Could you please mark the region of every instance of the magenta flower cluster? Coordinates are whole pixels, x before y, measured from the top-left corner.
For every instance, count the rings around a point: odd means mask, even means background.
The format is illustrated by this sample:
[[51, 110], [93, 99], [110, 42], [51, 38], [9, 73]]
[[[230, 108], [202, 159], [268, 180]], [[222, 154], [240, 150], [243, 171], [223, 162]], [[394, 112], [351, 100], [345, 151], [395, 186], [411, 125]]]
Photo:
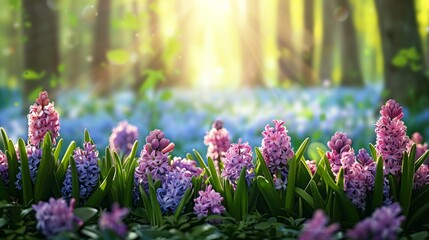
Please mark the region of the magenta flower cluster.
[[100, 217], [98, 223], [101, 230], [108, 230], [114, 232], [118, 236], [122, 238], [126, 237], [128, 229], [127, 230], [127, 226], [123, 221], [123, 219], [128, 215], [129, 211], [127, 208], [121, 208], [116, 202], [112, 207], [111, 212], [106, 212], [108, 211], [103, 212]]
[[385, 163], [384, 168], [386, 174], [398, 175], [401, 171], [403, 153], [407, 150], [407, 145], [409, 140], [406, 134], [406, 127], [403, 121], [401, 121], [403, 114], [402, 108], [398, 103], [393, 100], [388, 100], [385, 105], [382, 106], [380, 112], [381, 116], [375, 125], [376, 141], [376, 149], [378, 154], [382, 156]]
[[[83, 149], [79, 148], [75, 149], [73, 157], [75, 162], [78, 175], [80, 195], [80, 199], [84, 201], [89, 198], [99, 180], [99, 174], [100, 170], [98, 164], [99, 157], [98, 156], [98, 152], [95, 145], [94, 145], [89, 142], [83, 143]], [[61, 190], [62, 194], [66, 199], [70, 199], [72, 194], [72, 176], [71, 167], [69, 166], [67, 170], [62, 189]]]
[[204, 140], [204, 144], [208, 146], [207, 157], [209, 157], [214, 161], [215, 167], [219, 172], [219, 163], [222, 163], [224, 161], [226, 152], [229, 148], [231, 144], [229, 134], [227, 130], [223, 126], [223, 122], [220, 120], [216, 120], [213, 124], [211, 130], [205, 135]]
[[4, 154], [0, 149], [0, 178], [4, 185], [7, 185], [9, 183], [8, 168], [8, 163], [7, 159], [6, 154]]
[[239, 178], [241, 172], [244, 167], [246, 167], [246, 180], [249, 185], [250, 181], [254, 176], [253, 172], [254, 168], [252, 161], [253, 157], [252, 156], [252, 150], [247, 141], [243, 144], [241, 139], [239, 139], [238, 143], [231, 144], [231, 146], [226, 153], [225, 156], [224, 168], [222, 170], [221, 177], [228, 179], [233, 186], [235, 187]]
[[401, 207], [398, 203], [394, 203], [389, 206], [384, 206], [375, 210], [371, 217], [369, 217], [356, 224], [353, 229], [352, 229], [347, 232], [347, 236], [352, 239], [372, 239], [389, 240], [393, 240], [397, 239], [398, 232], [402, 223], [405, 219], [405, 216], [400, 215], [401, 211]]
[[182, 199], [185, 193], [188, 188], [192, 188], [192, 178], [201, 175], [203, 169], [196, 167], [196, 162], [189, 160], [175, 157], [173, 161], [170, 172], [166, 176], [162, 184], [161, 188], [157, 188], [157, 199], [163, 212], [174, 212]]
[[40, 202], [36, 205], [31, 205], [36, 212], [36, 217], [37, 223], [36, 227], [48, 238], [52, 238], [58, 234], [65, 231], [72, 231], [75, 225], [80, 225], [82, 224], [81, 220], [76, 217], [73, 212], [75, 202], [72, 198], [69, 206], [64, 199], [58, 199], [50, 198], [48, 202]]
[[[407, 145], [407, 149], [409, 152], [413, 144], [416, 144], [416, 153], [415, 160], [416, 160], [422, 156], [428, 149], [428, 144], [424, 142], [423, 141], [423, 137], [419, 132], [415, 132], [412, 136]], [[426, 160], [425, 164], [428, 164], [428, 161]]]
[[[42, 156], [42, 150], [30, 145], [26, 146], [27, 151], [28, 163], [30, 172], [30, 176], [33, 183], [35, 183], [38, 170]], [[21, 190], [22, 188], [22, 168], [23, 167], [19, 166], [19, 171], [16, 177], [17, 181], [16, 179], [15, 185], [17, 189]]]
[[417, 170], [414, 175], [414, 184], [413, 188], [415, 191], [419, 190], [426, 185], [429, 184], [429, 166], [424, 164], [422, 164]]
[[300, 235], [298, 239], [301, 240], [329, 240], [333, 239], [333, 236], [336, 231], [340, 229], [338, 224], [332, 224], [328, 226], [329, 221], [327, 217], [321, 209], [317, 209], [314, 213], [312, 218], [306, 221], [304, 225]]
[[352, 140], [348, 138], [346, 133], [338, 132], [336, 132], [331, 138], [331, 140], [327, 142], [328, 147], [331, 151], [330, 152], [326, 152], [326, 156], [330, 163], [331, 168], [334, 174], [337, 174], [343, 164], [341, 162], [342, 154], [347, 152], [352, 151], [351, 144], [352, 144]]
[[157, 129], [150, 132], [146, 139], [146, 143], [143, 150], [141, 152], [140, 157], [138, 161], [138, 166], [136, 167], [134, 176], [137, 189], [139, 185], [143, 185], [146, 190], [148, 182], [147, 174], [151, 174], [152, 178], [155, 180], [159, 180], [163, 181], [170, 168], [168, 154], [174, 150], [175, 145], [168, 139], [164, 137], [164, 134], [161, 130]]
[[199, 191], [199, 196], [193, 200], [195, 204], [193, 209], [195, 214], [200, 218], [206, 217], [210, 215], [215, 214], [219, 215], [223, 213], [225, 211], [225, 207], [220, 203], [224, 200], [223, 199], [219, 193], [214, 190], [213, 190], [211, 185], [208, 185], [206, 189], [203, 191]]
[[127, 155], [131, 152], [134, 143], [138, 138], [138, 130], [136, 126], [130, 124], [129, 125], [127, 121], [122, 121], [116, 127], [112, 129], [112, 133], [109, 138], [109, 145], [111, 149], [119, 154], [120, 153]]
[[29, 113], [27, 116], [28, 120], [28, 140], [30, 145], [38, 147], [47, 132], [51, 133], [53, 143], [56, 144], [56, 138], [59, 137], [59, 128], [60, 130], [59, 116], [58, 112], [54, 109], [54, 102], [50, 102], [47, 91], [42, 91], [34, 104], [30, 106]]

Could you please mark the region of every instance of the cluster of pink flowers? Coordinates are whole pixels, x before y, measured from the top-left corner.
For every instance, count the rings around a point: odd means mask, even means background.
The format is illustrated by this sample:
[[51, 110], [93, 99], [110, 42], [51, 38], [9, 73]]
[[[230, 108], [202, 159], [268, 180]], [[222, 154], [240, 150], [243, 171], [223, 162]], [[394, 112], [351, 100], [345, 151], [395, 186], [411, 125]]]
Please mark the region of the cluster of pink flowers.
[[[422, 156], [428, 149], [428, 144], [424, 142], [423, 141], [423, 137], [419, 132], [415, 132], [412, 136], [407, 145], [407, 149], [409, 152], [413, 144], [416, 144], [416, 153], [415, 160], [416, 160]], [[425, 164], [428, 164], [428, 161], [426, 161]]]
[[59, 116], [58, 112], [54, 109], [54, 102], [50, 102], [47, 91], [42, 91], [39, 95], [34, 105], [30, 106], [30, 110], [27, 116], [28, 120], [28, 140], [31, 145], [38, 147], [47, 132], [51, 133], [53, 143], [56, 144], [56, 138], [59, 137], [59, 128], [60, 130]]
[[225, 159], [225, 155], [231, 144], [229, 134], [227, 130], [223, 126], [223, 122], [220, 120], [216, 120], [213, 124], [211, 130], [205, 135], [204, 140], [204, 144], [208, 146], [207, 157], [210, 157], [213, 161], [218, 172], [219, 170], [219, 163], [223, 163]]
[[331, 138], [331, 140], [327, 142], [328, 147], [331, 151], [330, 152], [326, 152], [326, 156], [330, 163], [331, 168], [334, 174], [337, 174], [340, 169], [342, 165], [341, 160], [342, 157], [342, 153], [345, 153], [354, 150], [351, 148], [352, 140], [348, 138], [346, 133], [338, 132], [336, 132]]
[[382, 106], [380, 112], [381, 116], [375, 125], [376, 139], [376, 149], [378, 154], [382, 156], [385, 163], [384, 168], [386, 174], [398, 175], [401, 171], [403, 153], [407, 150], [407, 146], [409, 139], [406, 133], [406, 127], [402, 119], [403, 115], [402, 107], [398, 103], [393, 100], [388, 100], [385, 105]]
[[213, 190], [211, 185], [208, 185], [206, 189], [203, 191], [199, 191], [199, 196], [198, 197], [194, 199], [195, 204], [193, 210], [194, 208], [194, 213], [200, 218], [206, 217], [209, 215], [216, 214], [220, 215], [221, 214], [225, 211], [225, 207], [220, 203], [224, 200], [223, 199], [219, 193], [214, 190]]
[[7, 185], [9, 182], [8, 165], [8, 161], [6, 155], [0, 149], [0, 181], [2, 181], [4, 185]]
[[225, 156], [224, 168], [222, 170], [221, 176], [228, 179], [233, 186], [235, 187], [239, 178], [241, 172], [244, 167], [247, 169], [246, 180], [249, 184], [254, 175], [253, 171], [254, 167], [252, 161], [253, 159], [252, 154], [252, 150], [247, 141], [243, 144], [241, 139], [239, 139], [238, 143], [231, 144], [231, 146], [226, 153]]
[[111, 149], [119, 154], [121, 153], [125, 155], [128, 155], [131, 151], [134, 143], [138, 138], [138, 130], [136, 126], [130, 124], [129, 125], [127, 121], [122, 121], [116, 127], [112, 129], [112, 133], [109, 138], [109, 145]]

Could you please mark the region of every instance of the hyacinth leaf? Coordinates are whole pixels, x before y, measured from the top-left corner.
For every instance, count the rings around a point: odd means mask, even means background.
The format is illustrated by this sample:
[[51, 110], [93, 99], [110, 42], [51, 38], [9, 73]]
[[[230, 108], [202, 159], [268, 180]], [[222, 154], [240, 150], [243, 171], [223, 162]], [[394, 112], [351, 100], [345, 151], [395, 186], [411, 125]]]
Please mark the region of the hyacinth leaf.
[[255, 147], [255, 150], [257, 158], [257, 162], [256, 171], [257, 175], [261, 175], [265, 177], [269, 182], [270, 184], [274, 185], [272, 174], [270, 172], [267, 166], [263, 156], [261, 152], [260, 153], [260, 149]]
[[427, 199], [429, 199], [429, 185], [425, 185], [421, 190], [417, 192], [417, 193], [412, 200], [411, 206], [410, 208], [410, 212], [414, 212], [418, 209], [420, 209], [426, 202], [427, 204]]
[[195, 160], [191, 154], [189, 153], [187, 153], [186, 156], [187, 159], [191, 160]]
[[205, 170], [206, 173], [209, 173], [209, 171], [208, 167], [204, 161], [202, 157], [198, 151], [194, 149], [193, 151], [195, 156], [196, 156], [197, 161], [200, 167]]
[[322, 150], [324, 149], [318, 148], [317, 149], [318, 153], [321, 159], [326, 155], [326, 151]]
[[336, 184], [338, 187], [338, 189], [344, 189], [344, 168], [341, 167], [339, 171], [337, 176], [337, 180]]
[[138, 146], [138, 141], [137, 139], [134, 143], [130, 153], [125, 159], [124, 162], [124, 166], [134, 159], [136, 155]]
[[415, 163], [415, 170], [416, 172], [425, 161], [429, 156], [429, 150], [427, 150], [424, 154], [417, 159]]
[[112, 182], [116, 172], [114, 167], [111, 167], [111, 168], [108, 173], [108, 174], [101, 184], [98, 187], [91, 195], [84, 205], [86, 207], [98, 207], [105, 196], [110, 190], [111, 186], [112, 186]]
[[208, 158], [208, 163], [210, 179], [209, 179], [215, 191], [221, 193], [219, 194], [223, 195], [223, 189], [221, 184], [220, 179], [215, 168], [213, 160], [209, 157]]
[[174, 217], [178, 222], [179, 217], [187, 203], [189, 202], [192, 196], [191, 187], [187, 188], [185, 192], [174, 213]]
[[396, 201], [398, 201], [398, 193], [396, 185], [396, 182], [393, 175], [389, 174], [388, 177], [390, 189], [391, 196], [393, 196], [393, 200]]
[[234, 211], [231, 211], [236, 213], [235, 218], [238, 220], [244, 220], [248, 213], [248, 187], [246, 181], [246, 177], [247, 171], [246, 167], [242, 167], [244, 168], [242, 169], [237, 183], [237, 187], [234, 196], [233, 205], [232, 207]]
[[228, 210], [233, 208], [233, 201], [234, 189], [232, 185], [228, 179], [223, 179], [224, 190], [223, 195], [221, 194], [224, 198], [226, 202], [226, 207]]
[[332, 178], [330, 179], [335, 179], [335, 177], [332, 171], [329, 160], [327, 159], [326, 154], [323, 158], [323, 159], [325, 170], [324, 172], [330, 176]]
[[91, 142], [92, 145], [93, 143], [93, 142], [91, 138], [88, 130], [86, 128], [84, 131], [84, 142]]
[[63, 182], [65, 177], [66, 171], [69, 165], [69, 160], [71, 155], [72, 157], [73, 152], [76, 148], [76, 144], [73, 140], [69, 145], [61, 161], [61, 163], [57, 170], [55, 174], [57, 179], [59, 183], [61, 183]]
[[1, 200], [5, 200], [9, 201], [10, 200], [10, 196], [5, 186], [4, 185], [3, 181], [0, 180], [0, 198]]
[[54, 176], [55, 161], [52, 154], [51, 149], [51, 137], [49, 133], [44, 135], [44, 139], [42, 144], [43, 148], [42, 152], [42, 156], [38, 170], [35, 182], [34, 193], [34, 197], [36, 203], [42, 200], [48, 200], [50, 195], [52, 183], [54, 180]]
[[[314, 143], [310, 143], [308, 147], [307, 156], [312, 160], [317, 160], [321, 159], [326, 151], [328, 150], [326, 146], [323, 144], [319, 142], [312, 142]], [[322, 152], [324, 154], [319, 154]]]
[[0, 127], [0, 133], [2, 136], [2, 142], [4, 146], [4, 149], [7, 150], [8, 150], [8, 146], [7, 145], [9, 137], [8, 136], [4, 128], [2, 127]]
[[339, 188], [338, 187], [329, 173], [326, 169], [322, 172], [323, 176], [323, 179], [326, 184], [332, 189], [335, 191], [339, 191]]
[[429, 204], [427, 201], [426, 203], [410, 215], [407, 214], [407, 215], [403, 212], [404, 215], [408, 217], [405, 227], [405, 231], [409, 231], [419, 225], [419, 223], [423, 222], [421, 220], [426, 218], [429, 211]]
[[297, 160], [296, 156], [290, 160], [289, 165], [289, 170], [287, 178], [288, 181], [287, 184], [286, 192], [285, 209], [292, 212], [294, 208], [295, 202], [295, 185], [297, 170], [297, 164], [298, 158]]
[[370, 143], [369, 146], [372, 159], [377, 159], [377, 153], [376, 149], [374, 145]]
[[[154, 216], [155, 223], [154, 221], [155, 226], [159, 226], [158, 227], [162, 226], [163, 222], [162, 214], [161, 212], [161, 208], [157, 199], [156, 192], [157, 188], [159, 187], [160, 183], [159, 181], [154, 183], [150, 174], [148, 174], [149, 192], [149, 198], [151, 206], [150, 210], [152, 211], [152, 215]], [[157, 184], [158, 186], [158, 187], [156, 186]]]
[[411, 201], [413, 187], [414, 173], [414, 163], [413, 159], [415, 158], [409, 158], [415, 155], [416, 148], [415, 144], [414, 144], [410, 152], [410, 157], [406, 154], [403, 155], [402, 164], [402, 173], [400, 182], [399, 199], [404, 215], [407, 216], [408, 214]]
[[[8, 167], [9, 185], [9, 191], [12, 197], [13, 196], [18, 197], [19, 194], [17, 188], [15, 187], [16, 177], [19, 171], [19, 164], [16, 153], [14, 147], [12, 148], [8, 148], [11, 150], [6, 150], [6, 154], [8, 163]], [[7, 141], [9, 142], [7, 143], [13, 146], [13, 144], [11, 140]]]
[[[132, 194], [134, 183], [134, 171], [127, 171], [125, 186], [123, 198], [123, 203], [124, 207], [131, 207], [132, 203], [132, 198], [133, 194]], [[130, 164], [130, 169], [132, 170], [136, 168], [137, 163], [138, 162], [134, 161]]]
[[322, 209], [326, 206], [322, 196], [321, 195], [317, 187], [317, 185], [315, 181], [314, 180], [310, 180], [309, 184], [311, 192], [311, 196], [313, 197], [314, 205], [314, 209]]
[[109, 147], [106, 147], [105, 150], [105, 156], [101, 159], [101, 163], [99, 164], [100, 168], [101, 175], [104, 179], [107, 176], [108, 172], [111, 168], [113, 165], [112, 154]]
[[294, 189], [297, 195], [298, 195], [300, 199], [304, 200], [310, 207], [312, 211], [315, 210], [315, 204], [313, 199], [312, 196], [302, 189], [298, 187]]
[[371, 210], [374, 210], [382, 205], [383, 199], [384, 178], [383, 165], [384, 161], [380, 155], [377, 159], [376, 164], [376, 170], [374, 188], [372, 202]]
[[21, 137], [18, 141], [19, 150], [20, 154], [20, 158], [22, 177], [22, 183], [23, 199], [24, 205], [28, 205], [33, 199], [33, 189], [28, 160], [25, 142]]
[[271, 215], [276, 216], [280, 211], [281, 205], [281, 201], [273, 185], [266, 179], [262, 176], [258, 176], [256, 180], [259, 189], [262, 194], [262, 195], [266, 202], [269, 209]]
[[69, 158], [69, 159], [72, 177], [72, 198], [74, 198], [76, 202], [76, 205], [79, 205], [80, 195], [79, 177], [78, 174], [76, 164], [74, 159], [71, 155]]
[[63, 139], [61, 138], [57, 143], [55, 148], [54, 149], [53, 153], [54, 159], [59, 159], [59, 157], [62, 147], [63, 143]]
[[297, 179], [296, 186], [299, 187], [303, 188], [307, 188], [309, 182], [312, 177], [311, 176], [311, 172], [306, 162], [307, 161], [303, 159], [305, 158], [301, 158], [301, 159], [298, 163], [297, 175]]
[[80, 207], [73, 210], [74, 215], [84, 222], [86, 222], [88, 221], [97, 214], [98, 210], [94, 208], [86, 207]]

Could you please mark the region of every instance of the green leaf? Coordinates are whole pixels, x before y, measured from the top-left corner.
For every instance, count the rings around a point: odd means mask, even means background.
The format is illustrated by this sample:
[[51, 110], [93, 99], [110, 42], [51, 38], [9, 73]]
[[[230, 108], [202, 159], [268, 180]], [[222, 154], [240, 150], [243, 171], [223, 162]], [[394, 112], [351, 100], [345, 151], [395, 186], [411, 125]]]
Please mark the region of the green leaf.
[[84, 131], [84, 142], [92, 142], [92, 140], [90, 136], [89, 132], [86, 128]]
[[52, 183], [54, 182], [54, 175], [55, 161], [52, 154], [51, 149], [51, 145], [52, 141], [49, 133], [46, 133], [42, 145], [43, 149], [42, 150], [42, 158], [40, 162], [35, 182], [34, 193], [35, 202], [41, 201], [45, 201], [49, 199], [51, 192]]
[[132, 205], [133, 192], [134, 182], [134, 171], [138, 162], [134, 161], [129, 165], [131, 165], [130, 170], [127, 172], [126, 181], [123, 199], [123, 203], [125, 207], [131, 207]]
[[22, 183], [23, 199], [24, 205], [26, 205], [30, 204], [33, 199], [33, 186], [32, 179], [31, 179], [29, 166], [27, 154], [26, 147], [24, 140], [20, 138], [18, 141], [19, 150], [20, 154], [21, 169], [22, 177]]
[[210, 177], [209, 179], [215, 191], [221, 193], [219, 194], [223, 195], [223, 189], [221, 184], [220, 179], [216, 170], [213, 160], [209, 157], [208, 158], [209, 175]]
[[257, 158], [257, 162], [256, 171], [257, 175], [261, 175], [272, 185], [274, 185], [273, 179], [272, 175], [267, 166], [263, 156], [259, 149], [255, 147], [255, 150]]
[[61, 151], [63, 142], [63, 141], [62, 137], [58, 142], [55, 148], [55, 150], [53, 154], [55, 160], [59, 158], [59, 155]]
[[396, 67], [400, 68], [404, 67], [408, 64], [408, 60], [405, 56], [401, 55], [399, 55], [397, 54], [392, 60], [392, 65], [394, 65]]
[[116, 50], [111, 50], [107, 52], [107, 59], [111, 62], [115, 64], [122, 65], [128, 62], [130, 58], [130, 54], [128, 51], [121, 49], [114, 49]]
[[397, 188], [395, 182], [396, 184], [396, 182], [393, 175], [389, 174], [388, 177], [390, 189], [391, 196], [393, 196], [393, 200], [396, 201], [398, 201], [398, 193]]
[[18, 199], [20, 194], [19, 194], [18, 190], [15, 185], [16, 179], [17, 181], [16, 177], [19, 171], [19, 164], [12, 140], [9, 139], [7, 143], [8, 147], [5, 153], [7, 157], [8, 165], [8, 170], [9, 186], [8, 188], [10, 195]]
[[[399, 199], [404, 215], [407, 216], [408, 214], [409, 209], [411, 201], [413, 187], [414, 175], [414, 163], [413, 159], [410, 159], [408, 155], [404, 153], [402, 161], [402, 172], [400, 184]], [[411, 156], [415, 155], [416, 148], [415, 143], [411, 149], [410, 153], [410, 157]]]
[[56, 174], [56, 179], [57, 179], [59, 183], [61, 183], [63, 182], [65, 177], [66, 171], [69, 165], [69, 161], [70, 157], [75, 149], [76, 149], [76, 144], [73, 140], [69, 145], [61, 161], [60, 165], [57, 170], [55, 176]]
[[79, 177], [78, 174], [75, 161], [73, 157], [71, 156], [70, 155], [69, 160], [71, 169], [72, 179], [72, 198], [74, 198], [76, 202], [76, 205], [79, 205], [80, 195]]
[[384, 162], [381, 156], [377, 158], [376, 165], [376, 170], [374, 187], [372, 203], [371, 209], [374, 210], [382, 205], [383, 199], [384, 178], [383, 164]]
[[2, 143], [3, 141], [5, 151], [6, 151], [10, 150], [8, 148], [8, 141], [9, 139], [7, 134], [4, 128], [2, 127], [0, 127], [0, 133], [2, 137]]
[[104, 180], [99, 186], [94, 193], [92, 193], [88, 200], [85, 202], [84, 206], [87, 207], [99, 207], [99, 206], [101, 202], [104, 198], [107, 193], [108, 192], [109, 192], [112, 185], [112, 182], [116, 172], [114, 167], [111, 167], [109, 171], [109, 172]]
[[33, 70], [29, 69], [28, 69], [24, 71], [22, 77], [26, 80], [38, 80], [43, 78], [46, 74], [46, 72], [45, 71], [37, 72]]
[[241, 171], [240, 176], [238, 180], [237, 187], [234, 196], [233, 204], [233, 208], [237, 213], [238, 214], [234, 217], [238, 220], [244, 220], [248, 213], [248, 187], [246, 181], [246, 167], [242, 167], [244, 168]]
[[317, 186], [316, 182], [314, 180], [310, 180], [309, 184], [311, 192], [311, 196], [313, 196], [314, 206], [315, 209], [323, 209], [325, 206], [325, 202], [318, 189]]
[[373, 160], [377, 159], [377, 152], [374, 145], [370, 143], [369, 146], [372, 159], [375, 159]]
[[0, 181], [0, 200], [3, 200], [10, 201], [10, 196], [5, 186], [4, 185], [3, 181]]
[[189, 201], [192, 195], [191, 190], [191, 188], [187, 188], [181, 200], [174, 213], [174, 217], [178, 222], [180, 215], [182, 212], [185, 206]]
[[319, 142], [314, 142], [309, 144], [307, 154], [310, 160], [319, 160], [321, 157], [319, 153], [319, 149], [320, 150], [324, 152], [325, 152], [328, 150], [324, 143], [323, 144]]
[[312, 196], [302, 189], [297, 187], [295, 190], [296, 194], [302, 199], [311, 207], [311, 211], [314, 211], [315, 209], [315, 204], [313, 199]]
[[429, 212], [429, 202], [426, 202], [426, 203], [410, 216], [406, 215], [403, 213], [404, 215], [409, 217], [408, 221], [406, 223], [405, 229], [406, 231], [410, 231], [412, 229], [416, 228], [416, 226], [419, 226], [419, 222], [423, 222], [421, 221], [425, 218]]
[[98, 211], [97, 209], [88, 207], [80, 207], [73, 210], [74, 215], [84, 222], [86, 222], [88, 221], [96, 215]]
[[429, 150], [427, 150], [424, 154], [417, 159], [415, 163], [415, 170], [416, 172], [425, 161], [429, 155]]
[[271, 215], [274, 216], [278, 215], [280, 212], [281, 204], [281, 200], [278, 195], [272, 184], [266, 179], [262, 176], [258, 176], [256, 179], [258, 187], [263, 197], [266, 202], [269, 209]]
[[130, 153], [127, 157], [124, 162], [124, 166], [125, 165], [130, 161], [131, 161], [135, 158], [138, 146], [138, 141], [137, 139], [134, 143]]

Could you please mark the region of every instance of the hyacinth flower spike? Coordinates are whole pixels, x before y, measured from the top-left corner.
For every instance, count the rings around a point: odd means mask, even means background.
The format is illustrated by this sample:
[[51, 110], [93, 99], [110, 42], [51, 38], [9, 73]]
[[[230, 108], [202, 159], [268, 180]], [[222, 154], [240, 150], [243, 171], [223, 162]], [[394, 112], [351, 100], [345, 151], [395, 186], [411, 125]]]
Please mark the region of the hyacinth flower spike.
[[123, 219], [128, 215], [129, 211], [129, 210], [125, 208], [121, 208], [116, 202], [112, 207], [111, 212], [104, 211], [101, 215], [98, 223], [101, 230], [108, 230], [116, 234], [118, 237], [125, 238], [127, 234], [128, 228], [127, 230], [127, 226], [123, 221]]
[[5, 186], [9, 183], [8, 162], [6, 154], [4, 154], [0, 149], [0, 180]]
[[127, 121], [122, 121], [116, 127], [112, 129], [112, 133], [109, 138], [109, 145], [111, 149], [112, 150], [118, 153], [118, 154], [127, 155], [131, 152], [134, 143], [138, 138], [138, 130], [136, 126], [130, 124], [129, 125]]
[[220, 173], [219, 165], [224, 162], [226, 152], [229, 148], [231, 144], [229, 134], [227, 130], [223, 126], [223, 122], [220, 120], [216, 120], [213, 124], [211, 130], [205, 135], [204, 140], [204, 144], [208, 146], [207, 153], [207, 157], [212, 159], [214, 163], [217, 172]]
[[329, 240], [334, 239], [334, 234], [339, 228], [339, 224], [332, 224], [328, 226], [329, 220], [328, 218], [322, 210], [318, 208], [314, 213], [312, 218], [306, 221], [298, 239], [301, 240]]
[[50, 133], [52, 138], [52, 142], [55, 146], [56, 142], [56, 138], [59, 137], [60, 122], [59, 121], [59, 115], [54, 106], [54, 102], [51, 102], [46, 91], [42, 91], [36, 99], [36, 103], [30, 106], [29, 113], [27, 116], [28, 120], [28, 143], [33, 146], [39, 147], [40, 143], [42, 142], [44, 137], [46, 133]]

